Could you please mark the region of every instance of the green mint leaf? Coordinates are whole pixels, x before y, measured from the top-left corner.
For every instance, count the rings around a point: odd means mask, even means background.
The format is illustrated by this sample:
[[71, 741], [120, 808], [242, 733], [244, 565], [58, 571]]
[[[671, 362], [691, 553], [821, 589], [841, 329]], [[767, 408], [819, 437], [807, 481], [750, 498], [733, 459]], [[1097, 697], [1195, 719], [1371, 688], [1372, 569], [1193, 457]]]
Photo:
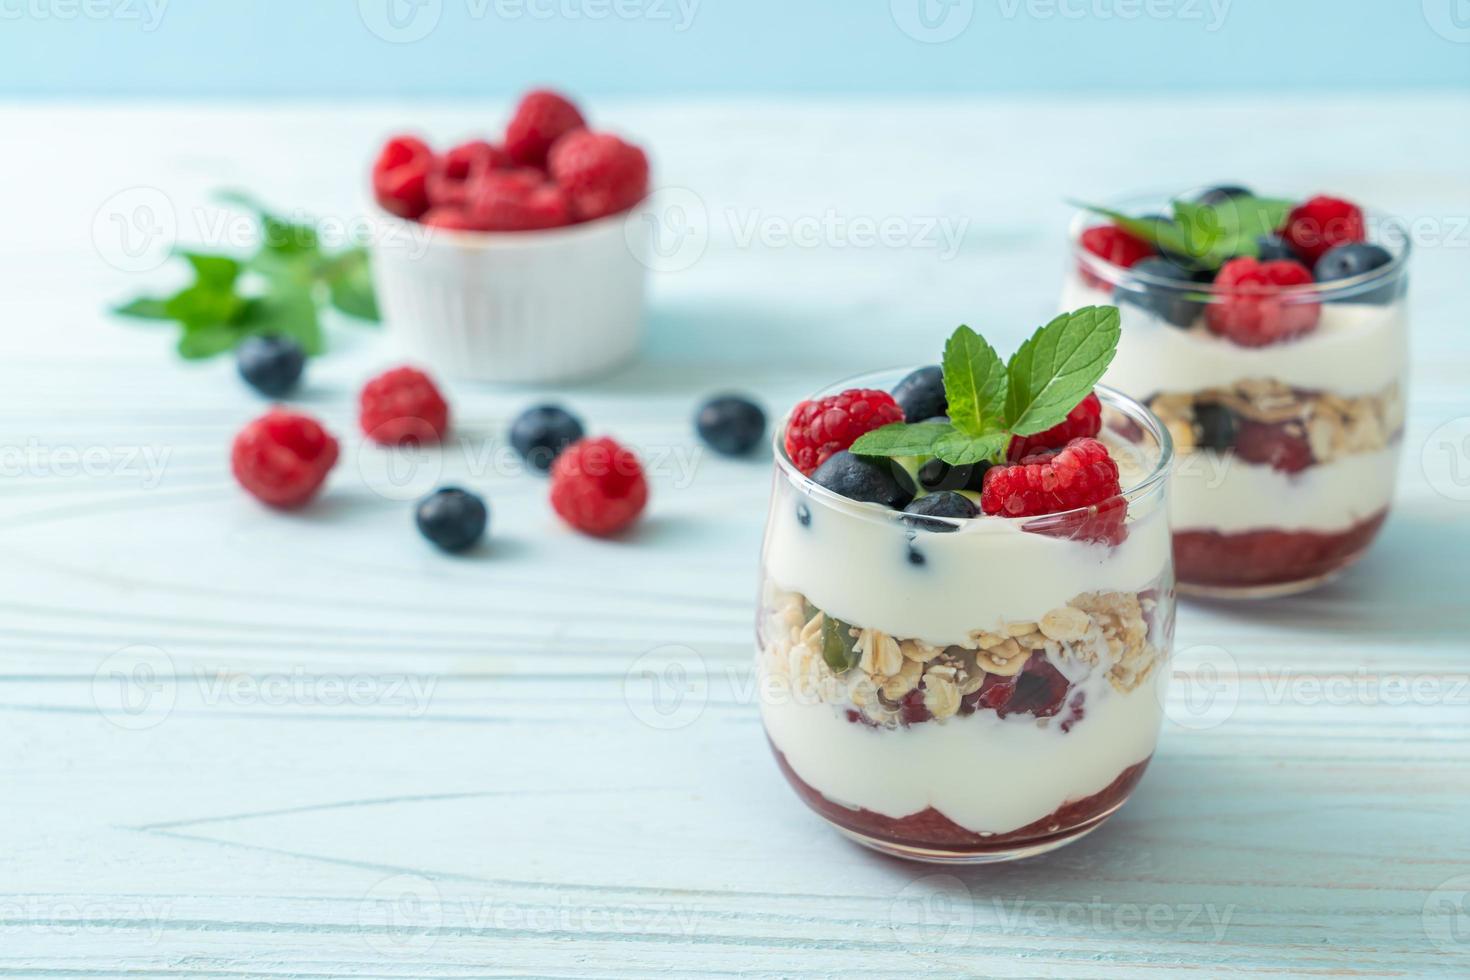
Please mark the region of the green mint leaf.
[[218, 291], [231, 290], [242, 269], [241, 264], [232, 257], [185, 251], [180, 253], [194, 269], [197, 286]]
[[882, 457], [932, 455], [934, 446], [937, 440], [955, 431], [954, 426], [937, 423], [919, 423], [915, 424], [893, 423], [863, 434], [850, 446], [850, 451], [857, 455]]
[[192, 329], [186, 329], [181, 335], [177, 344], [177, 351], [182, 358], [193, 360], [207, 358], [232, 350], [244, 334], [237, 327], [225, 324], [216, 324]]
[[373, 286], [367, 250], [356, 248], [338, 254], [325, 266], [324, 275], [328, 283], [330, 302], [339, 311], [353, 317], [371, 322], [379, 322], [380, 316]]
[[854, 649], [855, 641], [848, 624], [829, 615], [824, 615], [821, 634], [822, 638], [822, 657], [827, 664], [835, 673], [842, 673], [856, 665], [860, 658]]
[[142, 296], [122, 305], [113, 308], [112, 312], [117, 315], [146, 320], [171, 320], [172, 318], [167, 311], [168, 298]]
[[262, 226], [262, 251], [291, 255], [313, 255], [319, 251], [320, 241], [316, 230], [312, 225], [286, 220], [271, 212], [250, 194], [237, 190], [225, 190], [216, 195], [221, 201], [255, 213]]
[[1078, 207], [1107, 218], [1118, 226], [1151, 243], [1158, 249], [1183, 257], [1191, 255], [1189, 241], [1183, 229], [1173, 222], [1159, 218], [1135, 218], [1117, 211], [1080, 202], [1069, 202]]
[[1005, 413], [1010, 431], [1018, 435], [1031, 435], [1045, 430], [1060, 422], [1092, 389], [1101, 378], [1114, 357], [1120, 335], [1120, 316], [1116, 306], [1087, 307], [1061, 315], [1040, 329], [1017, 350], [1007, 366], [1009, 382]]
[[295, 288], [289, 284], [273, 283], [273, 288], [264, 296], [247, 301], [238, 325], [248, 334], [272, 334], [294, 339], [307, 355], [314, 356], [323, 352], [324, 345], [318, 317], [316, 301], [309, 289]]
[[976, 437], [956, 430], [937, 440], [932, 453], [946, 463], [956, 466], [973, 464], [986, 460], [993, 460], [1007, 447], [1010, 437], [1008, 432], [995, 430]]
[[187, 329], [229, 324], [233, 322], [244, 308], [245, 300], [234, 292], [231, 287], [220, 288], [215, 286], [196, 285], [181, 291], [166, 301], [164, 309], [167, 316], [179, 322]]
[[1289, 201], [1248, 197], [1237, 197], [1212, 205], [1177, 200], [1173, 204], [1176, 223], [1184, 234], [1188, 254], [1206, 267], [1214, 268], [1235, 257], [1243, 255], [1259, 256], [1259, 237], [1275, 232], [1284, 223], [1293, 203]]
[[942, 367], [949, 416], [954, 427], [972, 437], [978, 437], [998, 427], [1005, 405], [1007, 376], [1004, 364], [991, 346], [971, 328], [961, 324], [946, 342]]

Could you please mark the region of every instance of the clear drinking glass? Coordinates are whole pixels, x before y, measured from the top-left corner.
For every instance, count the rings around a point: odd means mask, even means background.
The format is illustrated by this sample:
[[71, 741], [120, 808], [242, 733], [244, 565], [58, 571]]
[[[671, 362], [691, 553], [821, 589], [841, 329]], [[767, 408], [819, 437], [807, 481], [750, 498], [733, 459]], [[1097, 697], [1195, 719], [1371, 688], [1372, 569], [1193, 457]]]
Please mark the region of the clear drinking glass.
[[[1142, 776], [1158, 741], [1172, 640], [1175, 601], [1166, 501], [1172, 446], [1167, 430], [1140, 404], [1101, 386], [1105, 440], [1122, 470], [1123, 497], [1096, 507], [1038, 518], [927, 519], [916, 527], [896, 511], [839, 497], [801, 474], [784, 454], [784, 424], [775, 434], [776, 473], [763, 550], [756, 651], [764, 727], [780, 768], [807, 805], [843, 833], [868, 847], [903, 857], [964, 864], [1002, 861], [1052, 850], [1094, 829], [1123, 804]], [[856, 387], [887, 389], [907, 371], [856, 378], [820, 394]], [[1114, 544], [1095, 539], [1098, 520], [1112, 521]]]
[[[1260, 347], [1241, 346], [1209, 330], [1207, 322], [1225, 312], [1241, 295], [1211, 284], [1181, 283], [1120, 267], [1081, 248], [1080, 234], [1103, 219], [1082, 211], [1072, 221], [1072, 258], [1060, 306], [1067, 309], [1103, 303], [1120, 307], [1123, 338], [1105, 381], [1149, 406], [1172, 432], [1178, 456], [1170, 492], [1176, 567], [1181, 593], [1231, 598], [1268, 597], [1306, 591], [1334, 577], [1366, 552], [1385, 521], [1392, 499], [1403, 433], [1408, 357], [1407, 265], [1410, 247], [1401, 225], [1369, 211], [1369, 240], [1391, 253], [1391, 263], [1354, 278], [1285, 288], [1273, 298], [1272, 316], [1294, 318], [1311, 326], [1301, 336]], [[1168, 211], [1165, 200], [1143, 198], [1120, 202], [1116, 210], [1134, 214]]]

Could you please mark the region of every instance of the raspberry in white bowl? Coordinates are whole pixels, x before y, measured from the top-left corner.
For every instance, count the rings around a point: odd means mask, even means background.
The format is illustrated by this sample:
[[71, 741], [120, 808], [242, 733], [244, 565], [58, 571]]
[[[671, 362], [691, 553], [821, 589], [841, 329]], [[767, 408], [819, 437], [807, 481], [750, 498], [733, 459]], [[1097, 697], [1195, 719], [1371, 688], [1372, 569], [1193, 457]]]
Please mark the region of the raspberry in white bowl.
[[648, 258], [647, 223], [636, 214], [649, 193], [649, 165], [644, 150], [616, 135], [589, 128], [580, 109], [558, 93], [540, 90], [524, 95], [498, 144], [477, 138], [438, 153], [416, 136], [396, 136], [385, 143], [372, 167], [372, 190], [381, 213], [372, 251], [375, 284], [387, 329], [405, 354], [449, 376], [473, 380], [521, 383], [564, 381], [601, 374], [629, 360], [638, 348], [644, 314]]
[[1321, 195], [1300, 201], [1259, 197], [1232, 185], [1168, 201], [1137, 200], [1109, 209], [1086, 209], [1073, 221], [1073, 258], [1060, 305], [1115, 301], [1122, 311], [1122, 340], [1105, 381], [1152, 407], [1173, 434], [1178, 455], [1171, 495], [1176, 565], [1181, 591], [1224, 597], [1278, 596], [1311, 589], [1339, 573], [1367, 550], [1389, 513], [1402, 437], [1407, 369], [1407, 241], [1399, 227], [1343, 199]]
[[1051, 850], [1096, 828], [1126, 800], [1143, 775], [1158, 739], [1173, 627], [1173, 583], [1166, 506], [1170, 437], [1148, 410], [1110, 389], [1094, 388], [1117, 342], [1117, 310], [1092, 307], [1054, 320], [1005, 365], [982, 339], [964, 327], [949, 340], [943, 366], [855, 378], [796, 406], [775, 435], [776, 474], [763, 551], [757, 658], [765, 731], [784, 776], [808, 806], [843, 833], [876, 850], [919, 860], [980, 863], [1006, 860]]

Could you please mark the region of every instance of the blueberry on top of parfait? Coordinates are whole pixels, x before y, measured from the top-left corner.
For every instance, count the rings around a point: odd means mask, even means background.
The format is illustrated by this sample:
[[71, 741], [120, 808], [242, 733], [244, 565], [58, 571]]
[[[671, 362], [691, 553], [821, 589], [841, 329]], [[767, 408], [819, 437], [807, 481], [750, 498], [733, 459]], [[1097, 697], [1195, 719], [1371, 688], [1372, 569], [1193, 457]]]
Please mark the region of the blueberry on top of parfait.
[[1151, 257], [1136, 263], [1132, 268], [1133, 272], [1178, 282], [1178, 286], [1137, 282], [1115, 289], [1115, 300], [1142, 308], [1160, 317], [1174, 326], [1190, 327], [1204, 310], [1204, 304], [1188, 297], [1195, 286], [1191, 274], [1172, 261], [1163, 257]]
[[1248, 198], [1253, 196], [1253, 192], [1248, 188], [1238, 185], [1227, 185], [1210, 187], [1199, 194], [1196, 198], [1196, 203], [1213, 207], [1217, 207], [1226, 203], [1235, 198]]
[[936, 364], [915, 370], [901, 380], [892, 390], [891, 394], [904, 413], [905, 422], [912, 423], [929, 420], [936, 416], [944, 416], [948, 409], [947, 399], [944, 387], [942, 369]]
[[[958, 529], [953, 520], [969, 519], [978, 516], [979, 508], [965, 495], [952, 491], [940, 491], [917, 498], [903, 509], [906, 516], [902, 519], [909, 526], [932, 532], [952, 532]], [[948, 518], [952, 520], [937, 520], [932, 518]]]
[[843, 450], [833, 454], [812, 473], [813, 481], [829, 490], [855, 501], [875, 503], [895, 509], [901, 509], [914, 499], [914, 486], [906, 470], [892, 460], [857, 456], [849, 451]]
[[1285, 260], [1298, 261], [1297, 255], [1290, 245], [1279, 235], [1273, 233], [1260, 236], [1256, 239], [1259, 251], [1259, 260], [1263, 262]]
[[[1388, 265], [1393, 261], [1392, 255], [1382, 246], [1364, 242], [1337, 245], [1329, 250], [1318, 259], [1313, 270], [1314, 278], [1318, 283], [1329, 283], [1361, 276]], [[1398, 283], [1388, 282], [1354, 296], [1334, 297], [1329, 301], [1338, 302], [1355, 302], [1385, 305], [1393, 301], [1397, 294]]]

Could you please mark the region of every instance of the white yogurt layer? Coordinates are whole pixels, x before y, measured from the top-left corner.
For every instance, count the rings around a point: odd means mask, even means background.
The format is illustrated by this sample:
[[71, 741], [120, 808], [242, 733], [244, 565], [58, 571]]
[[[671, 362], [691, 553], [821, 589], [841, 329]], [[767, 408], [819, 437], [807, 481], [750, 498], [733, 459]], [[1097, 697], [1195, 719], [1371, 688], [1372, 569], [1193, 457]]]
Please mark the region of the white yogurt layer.
[[[779, 476], [766, 536], [765, 569], [767, 577], [780, 588], [805, 595], [814, 606], [849, 623], [941, 646], [966, 643], [971, 631], [995, 628], [1006, 622], [1034, 620], [1083, 593], [1097, 591], [1137, 592], [1158, 581], [1169, 559], [1170, 539], [1164, 513], [1156, 507], [1129, 524], [1128, 538], [1118, 547], [1060, 539], [1023, 531], [1012, 521], [976, 518], [954, 532], [909, 531], [896, 521], [884, 520], [870, 505], [809, 499]], [[812, 514], [809, 526], [803, 526], [796, 515], [799, 502]], [[922, 565], [910, 562], [910, 546], [923, 557]]]
[[1101, 792], [1128, 768], [1147, 759], [1154, 750], [1163, 716], [1160, 684], [1167, 683], [1167, 670], [1156, 669], [1153, 676], [1125, 696], [1111, 686], [1100, 669], [1083, 678], [1071, 678], [1085, 694], [1084, 717], [1064, 733], [1055, 717], [1044, 727], [1031, 715], [1014, 715], [1002, 720], [992, 710], [894, 729], [879, 729], [847, 721], [838, 707], [791, 698], [763, 701], [762, 714], [769, 737], [799, 778], [833, 802], [897, 819], [932, 808], [965, 829], [978, 834], [1006, 834], [1054, 813], [1060, 806]]
[[1344, 531], [1388, 507], [1393, 495], [1400, 443], [1396, 442], [1380, 451], [1350, 455], [1290, 475], [1263, 465], [1246, 463], [1233, 456], [1200, 451], [1179, 459], [1173, 474], [1170, 501], [1171, 521], [1176, 532], [1208, 530], [1229, 533], [1263, 530], [1308, 531], [1331, 533]]
[[1290, 342], [1258, 348], [1244, 347], [1209, 332], [1201, 319], [1188, 329], [1177, 327], [1133, 304], [1116, 304], [1112, 294], [1090, 287], [1074, 270], [1063, 289], [1062, 310], [1092, 305], [1120, 305], [1123, 337], [1104, 382], [1139, 400], [1162, 392], [1190, 393], [1253, 379], [1273, 379], [1294, 388], [1326, 391], [1349, 397], [1374, 394], [1406, 376], [1408, 351], [1407, 308], [1403, 299], [1384, 305], [1341, 303], [1323, 303], [1320, 322], [1313, 332]]

